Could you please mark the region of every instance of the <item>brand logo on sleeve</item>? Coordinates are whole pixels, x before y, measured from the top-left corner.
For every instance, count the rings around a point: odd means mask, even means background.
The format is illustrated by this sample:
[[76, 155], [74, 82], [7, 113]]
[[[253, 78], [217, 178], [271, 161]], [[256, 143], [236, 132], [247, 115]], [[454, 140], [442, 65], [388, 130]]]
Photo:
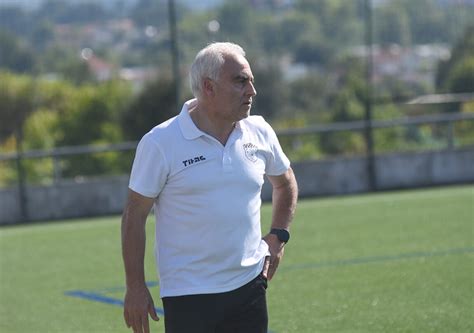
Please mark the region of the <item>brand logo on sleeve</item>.
[[201, 155], [190, 159], [184, 160], [182, 162], [184, 165], [186, 167], [199, 162], [206, 160], [206, 158], [205, 157]]
[[247, 143], [243, 145], [243, 146], [246, 158], [250, 160], [252, 162], [256, 162], [258, 158], [257, 159], [257, 155], [258, 147], [257, 146], [251, 143]]

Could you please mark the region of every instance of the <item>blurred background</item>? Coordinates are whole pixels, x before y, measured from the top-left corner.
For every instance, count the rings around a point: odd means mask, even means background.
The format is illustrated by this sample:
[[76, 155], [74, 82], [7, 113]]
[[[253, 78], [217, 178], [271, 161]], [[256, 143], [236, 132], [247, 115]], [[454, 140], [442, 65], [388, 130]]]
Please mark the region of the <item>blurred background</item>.
[[[282, 144], [293, 163], [307, 165], [299, 174], [312, 178], [311, 161], [350, 161], [361, 158], [363, 170], [350, 178], [361, 178], [365, 185], [360, 187], [343, 186], [337, 190], [318, 193], [309, 189], [305, 195], [334, 194], [416, 186], [471, 182], [474, 142], [474, 0], [94, 0], [0, 0], [0, 208], [0, 224], [21, 221], [116, 213], [120, 210], [137, 141], [153, 126], [177, 114], [183, 102], [191, 97], [187, 76], [188, 69], [197, 51], [212, 41], [233, 41], [243, 46], [253, 69], [258, 93], [252, 113], [264, 116], [276, 130]], [[461, 176], [410, 182], [410, 177], [384, 186], [377, 157], [409, 153], [416, 157], [431, 152], [462, 152], [456, 163], [442, 156], [440, 163], [458, 165], [449, 172]], [[416, 168], [399, 159], [397, 169]], [[419, 169], [413, 178], [422, 178], [428, 169]], [[95, 198], [90, 192], [105, 193]]]

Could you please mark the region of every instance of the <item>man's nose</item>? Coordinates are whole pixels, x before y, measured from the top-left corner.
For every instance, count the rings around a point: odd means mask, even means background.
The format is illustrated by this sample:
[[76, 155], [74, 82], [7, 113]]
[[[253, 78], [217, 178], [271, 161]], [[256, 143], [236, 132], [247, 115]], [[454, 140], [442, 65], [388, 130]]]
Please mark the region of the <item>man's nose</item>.
[[253, 82], [249, 81], [249, 83], [247, 89], [247, 94], [251, 96], [253, 96], [257, 95], [257, 91], [256, 90]]

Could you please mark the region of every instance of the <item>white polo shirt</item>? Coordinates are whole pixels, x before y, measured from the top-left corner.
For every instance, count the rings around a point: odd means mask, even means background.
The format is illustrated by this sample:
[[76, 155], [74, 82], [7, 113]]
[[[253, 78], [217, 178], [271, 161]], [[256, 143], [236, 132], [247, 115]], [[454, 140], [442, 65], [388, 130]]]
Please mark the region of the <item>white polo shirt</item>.
[[156, 234], [155, 251], [160, 281], [160, 297], [226, 292], [240, 287], [253, 279], [262, 271], [264, 259], [268, 251], [268, 245], [262, 240], [260, 223], [261, 191], [265, 175], [282, 175], [291, 165], [281, 148], [275, 133], [268, 123], [261, 116], [251, 116], [237, 123], [225, 146], [215, 139], [197, 128], [189, 115], [189, 110], [197, 101], [193, 99], [185, 103], [179, 115], [157, 126], [144, 136], [138, 145], [129, 183], [130, 189], [147, 197], [155, 198]]

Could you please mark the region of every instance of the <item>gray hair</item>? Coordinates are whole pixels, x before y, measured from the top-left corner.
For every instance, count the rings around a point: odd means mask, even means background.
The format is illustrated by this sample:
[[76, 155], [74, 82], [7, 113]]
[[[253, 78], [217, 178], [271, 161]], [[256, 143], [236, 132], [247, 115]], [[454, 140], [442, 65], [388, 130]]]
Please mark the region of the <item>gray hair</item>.
[[202, 98], [203, 84], [204, 79], [209, 78], [212, 80], [217, 81], [220, 73], [220, 70], [224, 63], [226, 55], [240, 55], [244, 57], [246, 54], [242, 47], [236, 44], [228, 42], [213, 42], [198, 52], [193, 63], [192, 63], [189, 76], [191, 91], [196, 98]]

